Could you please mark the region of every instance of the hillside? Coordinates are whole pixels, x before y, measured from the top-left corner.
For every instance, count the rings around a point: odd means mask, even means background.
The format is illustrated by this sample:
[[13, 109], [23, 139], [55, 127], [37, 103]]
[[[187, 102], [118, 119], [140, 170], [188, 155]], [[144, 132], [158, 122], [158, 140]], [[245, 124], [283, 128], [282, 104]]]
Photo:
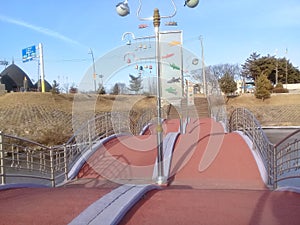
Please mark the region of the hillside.
[[92, 110], [93, 115], [103, 112], [107, 112], [112, 110], [117, 111], [135, 111], [137, 114], [147, 108], [154, 108], [156, 103], [155, 98], [151, 97], [143, 98], [140, 96], [110, 96], [80, 95], [64, 94], [38, 93], [29, 92], [25, 93], [8, 93], [0, 96], [0, 130], [4, 133], [27, 138], [43, 144], [52, 145], [65, 143], [73, 134], [72, 123], [73, 107], [75, 100], [76, 102], [75, 106], [81, 110], [81, 112], [76, 111], [78, 122], [83, 122], [90, 118], [91, 114], [87, 112]]
[[234, 108], [239, 107], [243, 107], [249, 109], [255, 116], [263, 126], [300, 126], [300, 94], [272, 94], [271, 98], [267, 99], [263, 101], [254, 97], [252, 94], [247, 94], [230, 99], [227, 103], [227, 109], [229, 116]]
[[[133, 95], [125, 96], [115, 96], [105, 95], [101, 96], [89, 95], [79, 95], [65, 94], [37, 93], [8, 93], [0, 96], [0, 130], [5, 133], [27, 138], [48, 145], [52, 145], [65, 143], [73, 134], [72, 123], [72, 116], [74, 112], [73, 104], [81, 110], [80, 114], [82, 122], [87, 119], [84, 115], [92, 115], [87, 113], [91, 109], [95, 114], [110, 111], [127, 111], [131, 110], [132, 115], [138, 116], [143, 110], [156, 108], [156, 98], [152, 97], [138, 96]], [[228, 114], [236, 107], [245, 107], [249, 109], [254, 113], [261, 124], [266, 126], [289, 125], [300, 125], [300, 94], [282, 94], [280, 95], [274, 95], [269, 99], [262, 101], [257, 99], [252, 95], [244, 95], [230, 99], [227, 104]]]

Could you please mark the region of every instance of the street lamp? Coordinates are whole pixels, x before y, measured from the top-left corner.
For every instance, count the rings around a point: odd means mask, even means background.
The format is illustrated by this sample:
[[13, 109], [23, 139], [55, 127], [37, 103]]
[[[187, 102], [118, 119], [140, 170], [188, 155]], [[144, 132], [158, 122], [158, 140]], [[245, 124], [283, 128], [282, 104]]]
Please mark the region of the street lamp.
[[[155, 59], [156, 59], [157, 86], [157, 144], [157, 170], [158, 174], [156, 180], [157, 184], [161, 185], [167, 183], [167, 177], [164, 176], [163, 161], [163, 132], [161, 114], [161, 80], [160, 71], [161, 67], [160, 60], [160, 47], [159, 36], [160, 18], [171, 18], [175, 16], [177, 11], [176, 6], [173, 0], [171, 0], [174, 10], [174, 12], [170, 15], [164, 16], [160, 16], [159, 9], [155, 8], [154, 10], [153, 17], [144, 18], [140, 17], [140, 13], [142, 5], [141, 0], [139, 0], [139, 6], [137, 10], [137, 17], [141, 20], [152, 20], [155, 32], [155, 37], [156, 55]], [[116, 5], [116, 10], [119, 15], [123, 17], [129, 15], [130, 11], [128, 4], [128, 0], [123, 1], [125, 2], [121, 2]], [[184, 6], [189, 6], [187, 7], [193, 8], [197, 6], [200, 0], [185, 0]]]
[[185, 2], [184, 6], [189, 6], [187, 7], [193, 8], [197, 6], [199, 2], [199, 0], [185, 0]]
[[[124, 1], [117, 4], [116, 6], [116, 10], [119, 15], [123, 17], [128, 15], [129, 13], [130, 15], [130, 9], [128, 5], [128, 0], [124, 0]], [[199, 0], [185, 0], [184, 2], [184, 6], [188, 6], [190, 8], [194, 8], [199, 4]], [[139, 0], [140, 5], [138, 10], [137, 13], [138, 14], [139, 14], [141, 7], [141, 0]], [[174, 2], [175, 1], [171, 0], [174, 8], [176, 12], [176, 7]], [[172, 17], [176, 14], [172, 15], [167, 17]], [[143, 19], [139, 18], [142, 20], [145, 20], [145, 18]], [[161, 18], [163, 18], [162, 16]]]
[[94, 84], [94, 88], [95, 94], [97, 90], [96, 89], [96, 75], [95, 64], [93, 52], [91, 48], [90, 49], [90, 50], [88, 54], [91, 54], [92, 59], [93, 63], [93, 74]]
[[128, 0], [123, 1], [125, 2], [121, 2], [116, 5], [116, 9], [117, 13], [121, 16], [127, 16], [130, 12], [130, 10], [128, 4]]

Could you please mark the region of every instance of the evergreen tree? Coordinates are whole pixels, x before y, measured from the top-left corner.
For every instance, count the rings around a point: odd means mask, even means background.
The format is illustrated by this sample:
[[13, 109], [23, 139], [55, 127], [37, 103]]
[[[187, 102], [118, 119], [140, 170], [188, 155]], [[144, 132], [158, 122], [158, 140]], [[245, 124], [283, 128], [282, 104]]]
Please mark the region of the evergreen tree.
[[55, 94], [59, 94], [60, 93], [59, 89], [59, 85], [56, 80], [54, 80], [52, 86], [51, 92], [54, 94], [55, 92]]
[[251, 54], [249, 58], [247, 58], [245, 64], [242, 65], [242, 76], [249, 79], [250, 78], [254, 79], [261, 74], [261, 72], [256, 64], [256, 61], [259, 59], [260, 55], [255, 52]]
[[237, 89], [237, 84], [234, 80], [234, 77], [232, 76], [228, 73], [226, 73], [223, 77], [219, 79], [219, 84], [222, 92], [226, 94], [227, 96], [227, 94], [235, 92]]
[[255, 88], [256, 86], [255, 94], [256, 98], [264, 100], [264, 99], [269, 98], [270, 98], [270, 90], [272, 86], [266, 75], [263, 74], [257, 78], [255, 82]]
[[[250, 56], [242, 66], [242, 74], [244, 77], [253, 79], [255, 81], [261, 74], [265, 74], [270, 81], [275, 85], [276, 79], [278, 83], [280, 82], [284, 84], [287, 83], [296, 83], [300, 82], [300, 73], [299, 69], [295, 67], [285, 58], [278, 58], [269, 55], [261, 57], [256, 53], [250, 54]], [[276, 78], [277, 74], [277, 79]]]
[[118, 83], [116, 83], [113, 88], [112, 90], [112, 94], [115, 95], [119, 95], [120, 93], [120, 89]]
[[107, 93], [106, 92], [104, 86], [101, 85], [103, 84], [99, 84], [99, 86], [97, 92], [99, 95], [103, 95]]

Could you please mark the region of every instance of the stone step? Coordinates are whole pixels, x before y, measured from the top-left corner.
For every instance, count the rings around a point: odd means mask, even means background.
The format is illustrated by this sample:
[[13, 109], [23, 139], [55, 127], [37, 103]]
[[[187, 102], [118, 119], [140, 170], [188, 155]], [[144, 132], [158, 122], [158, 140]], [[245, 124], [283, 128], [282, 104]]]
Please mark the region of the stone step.
[[180, 113], [182, 113], [183, 117], [186, 117], [187, 114], [189, 117], [198, 118], [208, 118], [209, 116], [209, 108], [207, 99], [203, 97], [195, 97], [194, 100], [194, 106], [187, 106], [186, 102], [184, 101], [182, 102], [181, 109], [179, 108], [181, 107], [176, 107], [172, 105], [169, 106], [168, 115], [168, 119], [174, 119], [179, 118]]

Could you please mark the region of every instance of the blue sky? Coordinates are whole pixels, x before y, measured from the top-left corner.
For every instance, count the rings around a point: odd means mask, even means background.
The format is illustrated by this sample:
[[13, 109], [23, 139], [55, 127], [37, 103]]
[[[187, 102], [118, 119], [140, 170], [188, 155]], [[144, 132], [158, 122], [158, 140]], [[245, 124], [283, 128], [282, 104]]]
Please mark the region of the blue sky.
[[[107, 53], [125, 44], [121, 39], [123, 32], [133, 32], [137, 37], [150, 35], [154, 34], [152, 22], [141, 22], [135, 14], [138, 7], [138, 0], [129, 0], [131, 14], [126, 17], [120, 17], [116, 14], [115, 5], [121, 0], [96, 0], [76, 1], [66, 0], [62, 1], [54, 0], [29, 0], [23, 1], [11, 0], [1, 2], [0, 17], [1, 40], [0, 45], [0, 61], [5, 59], [11, 62], [14, 57], [15, 63], [22, 68], [32, 79], [37, 80], [38, 76], [38, 65], [37, 61], [22, 63], [21, 56], [22, 49], [39, 43], [43, 43], [44, 49], [45, 77], [51, 84], [55, 79], [62, 83], [66, 82], [78, 84], [92, 64], [92, 60], [88, 50], [92, 49], [96, 60]], [[160, 30], [183, 30], [184, 47], [201, 56], [201, 50], [199, 36], [203, 37], [205, 60], [205, 65], [213, 65], [222, 63], [239, 64], [244, 63], [251, 53], [256, 52], [262, 55], [273, 54], [277, 51], [277, 57], [288, 57], [294, 66], [300, 67], [300, 0], [228, 0], [224, 1], [216, 0], [201, 0], [197, 8], [191, 9], [183, 6], [184, 0], [174, 0], [177, 7], [177, 15], [171, 19], [162, 20]], [[172, 11], [171, 1], [151, 0], [144, 0], [142, 9], [141, 16], [146, 17], [152, 16], [154, 8], [159, 8], [161, 15], [169, 15]], [[178, 27], [167, 27], [163, 24], [168, 21], [177, 21]], [[138, 29], [138, 25], [144, 23], [150, 26], [144, 29]], [[0, 72], [5, 68], [1, 65]]]

